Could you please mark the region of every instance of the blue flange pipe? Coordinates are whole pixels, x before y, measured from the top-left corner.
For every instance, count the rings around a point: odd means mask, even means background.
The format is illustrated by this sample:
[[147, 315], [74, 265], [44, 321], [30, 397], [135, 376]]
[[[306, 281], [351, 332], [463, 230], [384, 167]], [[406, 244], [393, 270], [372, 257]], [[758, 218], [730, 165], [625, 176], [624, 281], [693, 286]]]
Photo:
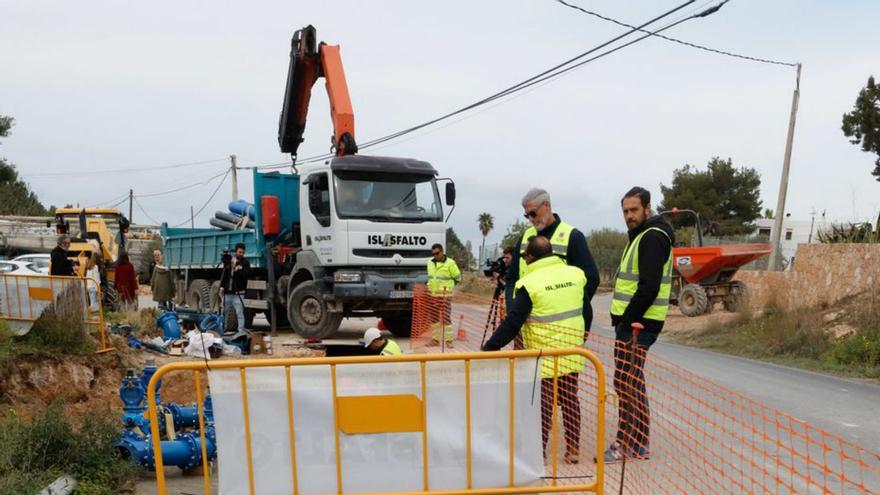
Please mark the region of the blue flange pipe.
[[[202, 464], [201, 438], [198, 431], [191, 431], [180, 435], [174, 440], [161, 440], [163, 465], [168, 466], [176, 466], [183, 470], [190, 470], [196, 468]], [[131, 430], [125, 430], [116, 445], [125, 458], [131, 459], [136, 463], [150, 470], [155, 470], [155, 459], [153, 449], [152, 440], [149, 435], [143, 437]], [[206, 453], [209, 460], [214, 460], [216, 456], [216, 439], [213, 426], [206, 427], [205, 438]]]

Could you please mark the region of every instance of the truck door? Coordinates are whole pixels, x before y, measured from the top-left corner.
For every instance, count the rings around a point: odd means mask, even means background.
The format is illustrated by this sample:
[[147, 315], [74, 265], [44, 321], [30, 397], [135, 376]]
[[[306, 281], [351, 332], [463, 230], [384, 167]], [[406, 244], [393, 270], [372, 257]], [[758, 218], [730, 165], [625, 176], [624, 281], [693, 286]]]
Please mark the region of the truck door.
[[314, 251], [323, 264], [332, 263], [334, 258], [333, 253], [332, 219], [330, 193], [330, 185], [328, 173], [321, 172], [309, 175], [306, 179], [307, 191], [306, 199], [309, 214], [302, 217], [302, 237], [304, 249]]

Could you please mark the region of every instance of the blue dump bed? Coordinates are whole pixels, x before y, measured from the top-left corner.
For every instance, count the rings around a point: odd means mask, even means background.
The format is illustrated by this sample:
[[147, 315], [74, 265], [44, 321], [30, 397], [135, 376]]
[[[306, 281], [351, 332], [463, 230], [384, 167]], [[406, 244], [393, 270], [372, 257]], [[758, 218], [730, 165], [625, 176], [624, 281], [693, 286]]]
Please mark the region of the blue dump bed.
[[212, 228], [171, 228], [163, 223], [161, 233], [164, 242], [165, 264], [172, 269], [208, 269], [219, 268], [222, 252], [226, 249], [232, 251], [237, 243], [245, 243], [245, 256], [254, 268], [265, 267], [265, 242], [261, 229], [262, 222], [261, 199], [262, 195], [273, 195], [279, 198], [280, 221], [282, 232], [290, 232], [294, 223], [299, 221], [299, 175], [283, 174], [278, 172], [264, 173], [254, 170], [254, 203], [256, 207], [255, 229], [233, 230], [224, 230]]

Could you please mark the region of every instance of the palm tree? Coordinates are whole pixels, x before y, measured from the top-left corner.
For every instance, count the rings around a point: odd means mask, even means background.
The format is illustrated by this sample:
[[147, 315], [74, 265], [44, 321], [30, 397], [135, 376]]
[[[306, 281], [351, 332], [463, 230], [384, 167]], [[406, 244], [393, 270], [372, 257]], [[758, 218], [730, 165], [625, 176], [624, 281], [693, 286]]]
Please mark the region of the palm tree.
[[[493, 216], [489, 213], [484, 212], [478, 215], [478, 223], [479, 229], [483, 235], [483, 239], [482, 246], [480, 252], [480, 256], [482, 257], [484, 253], [486, 238], [488, 234], [494, 227], [494, 220]], [[482, 259], [478, 261], [478, 265], [483, 263]]]

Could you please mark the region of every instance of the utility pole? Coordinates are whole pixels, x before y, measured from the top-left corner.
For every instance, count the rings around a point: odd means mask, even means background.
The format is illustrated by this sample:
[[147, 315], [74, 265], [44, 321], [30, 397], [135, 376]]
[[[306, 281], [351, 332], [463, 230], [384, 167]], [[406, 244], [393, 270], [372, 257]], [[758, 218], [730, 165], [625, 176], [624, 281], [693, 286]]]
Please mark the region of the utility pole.
[[789, 176], [790, 164], [796, 118], [799, 100], [799, 83], [801, 71], [801, 63], [797, 64], [796, 86], [793, 93], [789, 125], [786, 144], [783, 167], [774, 219], [774, 224], [772, 235], [773, 250], [770, 256], [768, 268], [775, 271], [780, 258], [781, 238], [783, 224], [783, 220], [785, 216], [785, 206]]
[[130, 189], [129, 194], [129, 214], [128, 218], [129, 222], [132, 222], [133, 214], [133, 189]]
[[235, 154], [230, 155], [231, 165], [232, 189], [232, 200], [237, 202], [238, 198], [238, 193], [237, 170], [237, 159]]

